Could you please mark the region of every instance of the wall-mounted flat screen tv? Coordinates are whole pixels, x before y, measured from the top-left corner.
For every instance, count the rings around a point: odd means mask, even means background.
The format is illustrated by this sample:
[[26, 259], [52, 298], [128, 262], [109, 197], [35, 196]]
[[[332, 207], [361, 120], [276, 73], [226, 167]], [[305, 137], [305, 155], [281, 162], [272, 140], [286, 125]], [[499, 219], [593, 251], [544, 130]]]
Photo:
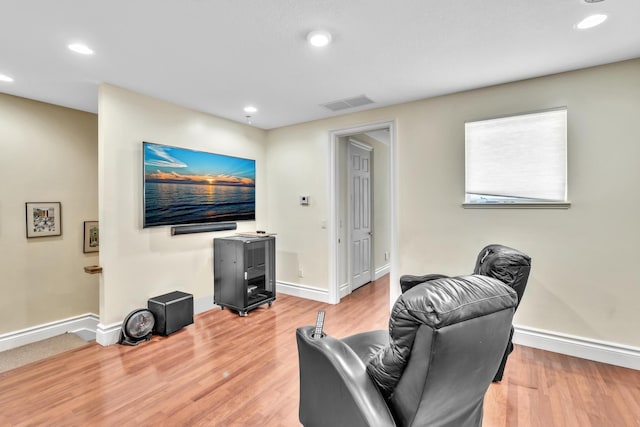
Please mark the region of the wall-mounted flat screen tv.
[[255, 220], [255, 160], [246, 159], [145, 142], [143, 142], [144, 183], [143, 194], [143, 227], [205, 223], [226, 221]]

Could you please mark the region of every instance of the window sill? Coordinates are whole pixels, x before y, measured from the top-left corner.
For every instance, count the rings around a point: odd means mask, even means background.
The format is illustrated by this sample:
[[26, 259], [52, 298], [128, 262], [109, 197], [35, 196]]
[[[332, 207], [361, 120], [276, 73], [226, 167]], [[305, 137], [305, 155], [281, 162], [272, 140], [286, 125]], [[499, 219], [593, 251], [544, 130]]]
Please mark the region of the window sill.
[[463, 203], [462, 207], [466, 209], [568, 209], [572, 206], [570, 202], [539, 202], [537, 203], [532, 203]]

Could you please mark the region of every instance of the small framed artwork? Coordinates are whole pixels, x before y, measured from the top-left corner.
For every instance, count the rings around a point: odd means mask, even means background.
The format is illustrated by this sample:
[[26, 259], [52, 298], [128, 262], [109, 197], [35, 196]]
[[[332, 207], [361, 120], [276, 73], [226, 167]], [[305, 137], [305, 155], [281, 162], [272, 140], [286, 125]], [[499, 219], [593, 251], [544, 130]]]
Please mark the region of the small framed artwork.
[[83, 253], [99, 252], [99, 232], [98, 221], [84, 221], [84, 240]]
[[62, 232], [61, 202], [26, 202], [26, 232], [27, 238], [31, 238], [53, 236], [60, 236]]

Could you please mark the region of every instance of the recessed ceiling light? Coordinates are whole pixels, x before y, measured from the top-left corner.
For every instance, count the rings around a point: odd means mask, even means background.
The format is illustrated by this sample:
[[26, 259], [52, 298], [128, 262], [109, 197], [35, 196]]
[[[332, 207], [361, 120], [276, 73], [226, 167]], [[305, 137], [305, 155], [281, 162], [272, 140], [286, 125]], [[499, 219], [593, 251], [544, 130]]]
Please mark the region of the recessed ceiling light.
[[331, 34], [329, 32], [322, 30], [316, 30], [310, 32], [307, 36], [307, 41], [312, 45], [316, 47], [322, 47], [327, 45], [331, 42], [332, 38]]
[[0, 81], [3, 82], [12, 82], [15, 80], [9, 76], [2, 74], [0, 74]]
[[607, 15], [603, 14], [595, 14], [587, 17], [575, 25], [577, 29], [587, 29], [592, 28], [601, 24], [607, 19]]
[[84, 44], [79, 44], [75, 43], [77, 44], [69, 44], [68, 47], [71, 50], [77, 53], [85, 55], [91, 55], [95, 52]]
[[252, 106], [249, 105], [249, 106], [244, 107], [244, 112], [247, 113], [254, 113], [258, 111], [256, 107]]

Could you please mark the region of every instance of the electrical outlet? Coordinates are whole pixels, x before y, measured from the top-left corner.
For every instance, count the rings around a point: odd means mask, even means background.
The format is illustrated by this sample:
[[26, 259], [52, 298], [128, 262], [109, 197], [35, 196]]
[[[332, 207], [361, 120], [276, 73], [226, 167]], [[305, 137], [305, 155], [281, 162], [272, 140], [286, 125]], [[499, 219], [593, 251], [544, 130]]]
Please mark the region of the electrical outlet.
[[303, 269], [301, 268], [299, 268], [298, 275], [299, 279], [300, 278], [304, 277], [303, 273]]
[[301, 195], [299, 199], [300, 201], [300, 205], [307, 206], [305, 205], [309, 205], [310, 199], [309, 201], [309, 196], [305, 195]]
[[387, 251], [384, 252], [384, 257], [385, 261], [388, 261], [390, 256], [390, 253]]

